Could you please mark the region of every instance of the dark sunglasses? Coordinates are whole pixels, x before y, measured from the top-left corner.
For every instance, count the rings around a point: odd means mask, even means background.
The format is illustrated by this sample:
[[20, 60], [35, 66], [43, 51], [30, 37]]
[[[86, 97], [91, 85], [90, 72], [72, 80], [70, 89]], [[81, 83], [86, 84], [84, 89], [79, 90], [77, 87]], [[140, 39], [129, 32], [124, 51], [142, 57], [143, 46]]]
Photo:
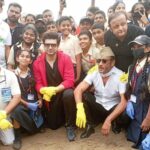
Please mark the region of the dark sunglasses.
[[98, 63], [103, 62], [101, 63], [105, 64], [110, 60], [112, 59], [97, 59], [96, 62]]

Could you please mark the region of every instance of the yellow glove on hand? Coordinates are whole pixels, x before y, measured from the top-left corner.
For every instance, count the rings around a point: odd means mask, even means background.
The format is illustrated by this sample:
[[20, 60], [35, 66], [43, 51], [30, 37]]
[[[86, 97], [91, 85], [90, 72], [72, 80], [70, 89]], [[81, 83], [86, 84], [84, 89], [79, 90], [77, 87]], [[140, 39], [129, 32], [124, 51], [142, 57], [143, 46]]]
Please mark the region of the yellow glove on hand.
[[51, 97], [54, 95], [56, 95], [56, 92], [57, 88], [55, 87], [44, 87], [40, 89], [40, 93], [43, 94], [43, 99], [49, 102], [51, 101]]
[[41, 88], [40, 91], [41, 94], [46, 94], [50, 96], [56, 95], [56, 89], [58, 88], [54, 87], [43, 87], [45, 88]]
[[44, 100], [48, 102], [52, 101], [51, 100], [51, 97], [49, 95], [45, 94], [44, 93], [43, 98]]
[[0, 122], [0, 128], [1, 130], [5, 130], [13, 127], [13, 126], [8, 120], [4, 119], [3, 118]]
[[83, 103], [78, 103], [77, 106], [77, 112], [76, 121], [76, 125], [80, 128], [85, 128], [86, 124], [86, 115], [84, 109]]
[[91, 74], [96, 71], [98, 71], [98, 65], [97, 64], [91, 68], [88, 72], [87, 74]]
[[7, 115], [5, 111], [1, 110], [0, 113], [0, 122], [2, 119], [6, 119], [7, 117]]

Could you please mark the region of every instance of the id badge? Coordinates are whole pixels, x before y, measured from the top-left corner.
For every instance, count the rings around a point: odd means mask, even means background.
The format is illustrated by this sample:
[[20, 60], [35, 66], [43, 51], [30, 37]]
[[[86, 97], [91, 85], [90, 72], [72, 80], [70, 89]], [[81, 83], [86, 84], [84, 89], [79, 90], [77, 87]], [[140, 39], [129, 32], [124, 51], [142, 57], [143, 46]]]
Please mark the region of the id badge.
[[9, 102], [11, 99], [11, 88], [9, 87], [5, 88], [2, 88], [1, 91], [2, 101], [5, 103]]
[[34, 94], [29, 93], [27, 96], [27, 98], [29, 101], [33, 101], [34, 99]]
[[130, 97], [130, 101], [133, 101], [131, 102], [136, 103], [136, 96], [132, 94]]

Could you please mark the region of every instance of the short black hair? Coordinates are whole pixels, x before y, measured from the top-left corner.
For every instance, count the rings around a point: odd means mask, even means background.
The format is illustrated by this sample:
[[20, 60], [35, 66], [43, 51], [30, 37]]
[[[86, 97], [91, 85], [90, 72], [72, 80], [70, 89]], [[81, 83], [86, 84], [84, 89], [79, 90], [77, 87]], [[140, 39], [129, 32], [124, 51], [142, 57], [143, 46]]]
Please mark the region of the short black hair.
[[58, 22], [59, 26], [63, 21], [69, 21], [71, 24], [71, 20], [70, 17], [66, 16], [62, 16], [62, 18], [61, 16]]
[[96, 15], [97, 14], [101, 14], [104, 18], [106, 21], [106, 15], [104, 11], [100, 10], [99, 10], [94, 14]]
[[13, 7], [17, 7], [21, 10], [19, 11], [22, 12], [22, 6], [20, 4], [13, 2], [15, 3], [10, 3], [8, 7], [8, 11], [9, 9], [9, 8], [13, 6]]
[[88, 12], [90, 12], [94, 14], [99, 10], [100, 10], [98, 7], [92, 6], [88, 8], [87, 11]]
[[57, 45], [61, 44], [60, 43], [60, 37], [58, 33], [54, 32], [45, 32], [42, 39], [44, 44], [45, 42], [45, 40], [48, 39], [52, 39], [57, 40]]
[[91, 41], [92, 39], [92, 33], [88, 30], [84, 30], [83, 32], [82, 30], [78, 36], [78, 38], [82, 35], [87, 35]]
[[104, 31], [105, 31], [105, 29], [104, 25], [99, 23], [95, 23], [92, 27], [91, 30], [96, 29], [100, 29]]

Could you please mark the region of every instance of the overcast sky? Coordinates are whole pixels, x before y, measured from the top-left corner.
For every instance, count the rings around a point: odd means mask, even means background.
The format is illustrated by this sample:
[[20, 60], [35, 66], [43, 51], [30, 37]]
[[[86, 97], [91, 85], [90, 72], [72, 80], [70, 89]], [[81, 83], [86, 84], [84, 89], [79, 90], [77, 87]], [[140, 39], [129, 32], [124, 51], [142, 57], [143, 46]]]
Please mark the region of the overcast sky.
[[[22, 14], [23, 13], [33, 13], [34, 15], [37, 14], [42, 13], [43, 10], [48, 9], [52, 10], [52, 11], [54, 15], [55, 19], [57, 19], [59, 8], [59, 0], [5, 0], [5, 5], [3, 11], [3, 17], [6, 17], [6, 13], [9, 3], [14, 2], [20, 3], [23, 8]], [[91, 2], [91, 0], [66, 0], [67, 4], [67, 6], [64, 10], [63, 15], [70, 15], [74, 17], [77, 22], [79, 21], [81, 17], [85, 16], [86, 9], [90, 6]], [[96, 6], [97, 6], [102, 10], [106, 12], [109, 7], [110, 6], [116, 1], [114, 0], [95, 0], [96, 2]], [[124, 3], [125, 1], [127, 11], [129, 11], [134, 3], [138, 1], [139, 0], [124, 0]]]

